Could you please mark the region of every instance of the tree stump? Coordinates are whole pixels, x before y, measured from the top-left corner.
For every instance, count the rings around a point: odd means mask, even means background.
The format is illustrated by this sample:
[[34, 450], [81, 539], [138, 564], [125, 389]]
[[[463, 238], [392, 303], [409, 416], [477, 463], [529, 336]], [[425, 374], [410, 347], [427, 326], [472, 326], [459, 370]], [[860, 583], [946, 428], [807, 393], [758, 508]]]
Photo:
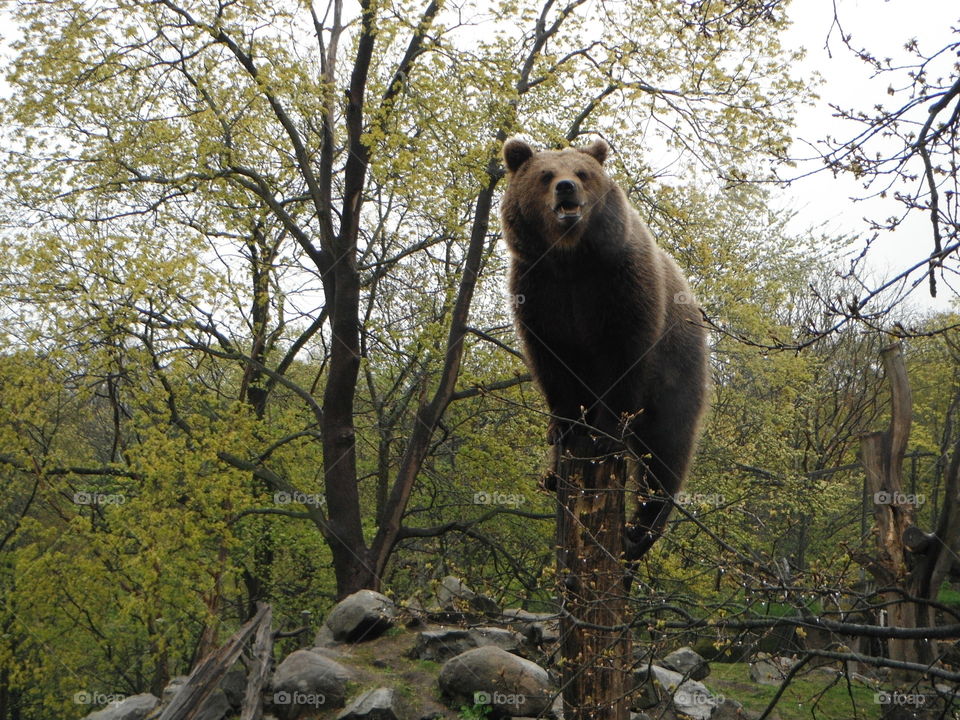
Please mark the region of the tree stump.
[[625, 513], [625, 488], [628, 466], [625, 454], [597, 457], [591, 440], [578, 437], [559, 453], [556, 467], [558, 592], [563, 611], [560, 621], [563, 701], [565, 720], [629, 720], [628, 697], [633, 688], [631, 632], [627, 620], [629, 574], [623, 560]]

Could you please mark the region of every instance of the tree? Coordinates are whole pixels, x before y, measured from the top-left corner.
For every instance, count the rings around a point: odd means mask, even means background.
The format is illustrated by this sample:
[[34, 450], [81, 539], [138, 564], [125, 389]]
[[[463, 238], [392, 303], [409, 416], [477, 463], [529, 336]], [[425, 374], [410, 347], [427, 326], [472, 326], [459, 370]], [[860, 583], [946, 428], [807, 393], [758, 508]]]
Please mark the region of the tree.
[[[838, 103], [830, 105], [837, 115], [857, 128], [846, 137], [821, 138], [817, 146], [827, 169], [849, 173], [862, 182], [868, 197], [890, 198], [901, 206], [899, 210], [891, 210], [886, 218], [871, 221], [874, 233], [896, 229], [907, 216], [919, 212], [928, 216], [930, 231], [929, 252], [924, 260], [876, 284], [864, 279], [861, 290], [831, 307], [839, 320], [859, 319], [890, 326], [886, 329], [904, 338], [920, 330], [884, 321], [889, 311], [925, 282], [933, 298], [942, 284], [952, 291], [951, 277], [956, 274], [960, 234], [957, 176], [958, 134], [960, 127], [960, 67], [955, 58], [960, 45], [955, 26], [950, 40], [937, 48], [918, 38], [904, 38], [903, 57], [880, 57], [873, 49], [855, 42], [848, 26], [835, 9], [833, 27], [845, 47], [864, 63], [874, 77], [888, 80], [887, 98], [878, 98], [872, 108], [849, 108]], [[861, 275], [864, 256], [855, 260], [850, 273]], [[949, 328], [925, 328], [925, 332], [938, 332]]]
[[[317, 442], [322, 450], [324, 507], [307, 509], [332, 552], [339, 594], [378, 585], [398, 540], [409, 498], [440, 421], [456, 394], [458, 374], [469, 345], [468, 315], [481, 273], [494, 269], [491, 212], [501, 172], [496, 155], [505, 136], [519, 128], [554, 141], [574, 139], [618, 113], [621, 121], [606, 133], [627, 151], [626, 108], [708, 169], [744, 176], [754, 164], [752, 154], [783, 145], [790, 103], [801, 87], [785, 75], [776, 33], [785, 21], [779, 4], [742, 4], [731, 10], [700, 2], [669, 7], [606, 7], [603, 27], [588, 25], [580, 2], [494, 10], [491, 38], [469, 49], [456, 36], [472, 13], [444, 14], [439, 2], [393, 10], [365, 1], [353, 10], [334, 0], [322, 11], [291, 3], [264, 8], [239, 2], [206, 6], [164, 0], [91, 9], [77, 3], [20, 6], [17, 16], [24, 33], [9, 79], [17, 90], [5, 109], [11, 148], [6, 179], [19, 213], [11, 221], [28, 229], [9, 242], [35, 289], [31, 313], [63, 312], [57, 343], [94, 318], [146, 352], [168, 397], [169, 421], [190, 435], [177, 410], [182, 390], [168, 381], [162, 359], [187, 349], [234, 364], [239, 386], [229, 391], [262, 417], [279, 386], [291, 391], [309, 411], [305, 426], [238, 453], [221, 451], [220, 462], [251, 473], [272, 493], [293, 488], [269, 460], [290, 442]], [[441, 270], [426, 288], [440, 294], [438, 320], [414, 343], [403, 383], [412, 417], [373, 531], [367, 534], [358, 482], [357, 397], [361, 368], [378, 373], [385, 304], [418, 268], [440, 262]], [[289, 378], [294, 360], [316, 347], [321, 367], [314, 392]], [[35, 286], [39, 277], [59, 274], [66, 264], [70, 279]], [[200, 288], [184, 282], [181, 266], [192, 263]], [[223, 264], [216, 273], [200, 259], [217, 255]], [[246, 288], [232, 280], [239, 271], [249, 278]], [[127, 264], [132, 254], [138, 256], [138, 276]], [[518, 39], [510, 27], [529, 28]], [[432, 365], [420, 365], [426, 348]]]

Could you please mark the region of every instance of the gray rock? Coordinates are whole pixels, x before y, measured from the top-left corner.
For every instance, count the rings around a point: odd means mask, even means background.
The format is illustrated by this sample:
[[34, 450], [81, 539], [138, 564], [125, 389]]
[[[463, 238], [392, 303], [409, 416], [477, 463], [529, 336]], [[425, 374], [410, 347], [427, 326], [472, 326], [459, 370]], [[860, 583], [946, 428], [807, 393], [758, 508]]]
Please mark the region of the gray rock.
[[481, 628], [430, 630], [418, 633], [416, 643], [410, 652], [410, 656], [417, 659], [443, 662], [470, 649], [487, 646], [496, 646], [508, 652], [516, 652], [522, 639], [520, 635], [512, 631], [494, 627], [479, 627]]
[[648, 672], [646, 667], [636, 673], [637, 696], [634, 709], [645, 710], [669, 700], [676, 713], [698, 720], [708, 720], [722, 700], [713, 695], [702, 683], [692, 680], [683, 681], [683, 674], [655, 665], [651, 665]]
[[179, 691], [188, 678], [184, 675], [171, 678], [167, 685], [163, 690], [161, 696], [161, 704], [165, 706], [168, 705]]
[[402, 707], [400, 695], [396, 690], [391, 688], [382, 687], [365, 692], [355, 700], [342, 712], [337, 716], [337, 720], [404, 720], [408, 715]]
[[486, 646], [467, 651], [447, 661], [441, 670], [439, 677], [439, 685], [442, 692], [450, 701], [450, 706], [456, 708], [462, 705], [485, 704], [491, 705], [499, 713], [514, 717], [539, 716], [549, 710], [553, 701], [553, 695], [546, 670], [534, 663], [507, 652], [498, 647]]
[[497, 617], [501, 615], [501, 607], [491, 598], [482, 594], [478, 594], [468, 602], [470, 607], [479, 612], [490, 617]]
[[236, 667], [227, 672], [220, 683], [220, 688], [224, 691], [227, 700], [232, 708], [237, 709], [241, 708], [245, 693], [247, 684], [247, 679], [246, 672], [241, 668]]
[[559, 642], [559, 621], [556, 615], [547, 613], [534, 613], [519, 609], [508, 609], [503, 611], [502, 616], [509, 621], [521, 623], [520, 631], [532, 645], [538, 646]]
[[750, 712], [743, 708], [742, 704], [734, 700], [725, 697], [719, 704], [711, 717], [711, 720], [752, 720], [758, 716]]
[[495, 627], [476, 627], [469, 630], [470, 636], [476, 647], [495, 646], [514, 654], [519, 648], [522, 638], [519, 634], [507, 629]]
[[226, 694], [221, 688], [217, 688], [207, 699], [196, 713], [190, 717], [194, 720], [221, 720], [229, 714], [231, 710], [231, 706]]
[[397, 613], [396, 607], [392, 600], [381, 594], [370, 590], [361, 590], [345, 598], [335, 606], [328, 616], [325, 623], [331, 631], [334, 641], [356, 642], [373, 639], [381, 635], [393, 626]]
[[478, 595], [461, 580], [453, 576], [448, 576], [443, 578], [437, 591], [437, 602], [442, 609], [456, 609], [457, 604], [461, 602], [468, 603]]
[[160, 702], [157, 697], [149, 693], [144, 693], [127, 697], [122, 700], [116, 700], [110, 703], [105, 707], [86, 716], [86, 720], [143, 720]]
[[[235, 669], [227, 672], [220, 684], [220, 688], [213, 692], [196, 715], [197, 720], [220, 720], [228, 714], [230, 710], [240, 708], [245, 691], [246, 683], [246, 675], [241, 669]], [[187, 680], [187, 676], [176, 676], [170, 680], [162, 692], [160, 705], [164, 708], [168, 706]]]
[[410, 657], [416, 659], [443, 662], [460, 654], [476, 647], [473, 643], [468, 630], [462, 629], [450, 629], [448, 630], [429, 630], [418, 633], [415, 645], [410, 651]]
[[780, 659], [767, 657], [756, 660], [751, 664], [749, 674], [752, 680], [762, 685], [779, 686], [782, 682], [789, 665], [778, 661]]
[[328, 647], [337, 644], [337, 640], [334, 640], [333, 632], [325, 622], [317, 633], [314, 640], [315, 646], [324, 647]]
[[271, 685], [272, 691], [265, 696], [274, 713], [282, 720], [291, 720], [307, 714], [315, 714], [318, 710], [344, 706], [346, 683], [353, 678], [353, 673], [340, 663], [309, 650], [297, 650], [285, 658], [276, 669]]
[[708, 676], [710, 672], [709, 664], [697, 653], [689, 647], [681, 647], [664, 657], [662, 663], [664, 667], [680, 673], [694, 680], [702, 680]]

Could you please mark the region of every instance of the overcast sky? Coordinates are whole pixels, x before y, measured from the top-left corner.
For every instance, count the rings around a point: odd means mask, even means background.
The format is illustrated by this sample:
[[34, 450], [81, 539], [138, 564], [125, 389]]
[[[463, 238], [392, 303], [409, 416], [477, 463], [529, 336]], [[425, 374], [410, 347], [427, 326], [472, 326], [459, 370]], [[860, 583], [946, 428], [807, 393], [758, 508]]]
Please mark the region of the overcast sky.
[[[815, 106], [802, 109], [798, 117], [797, 137], [811, 141], [829, 134], [845, 138], [856, 132], [856, 127], [832, 117], [829, 103], [868, 109], [879, 103], [896, 102], [887, 92], [891, 76], [871, 80], [871, 70], [844, 46], [836, 28], [830, 36], [834, 3], [830, 0], [794, 0], [791, 10], [793, 25], [788, 36], [791, 44], [807, 47], [806, 63], [798, 70], [807, 73], [815, 69], [825, 81], [819, 88], [820, 99]], [[960, 21], [960, 4], [954, 0], [836, 0], [836, 6], [844, 31], [852, 36], [851, 45], [868, 49], [876, 56], [906, 59], [904, 43], [915, 37], [921, 48], [930, 51], [941, 48], [956, 38]], [[783, 201], [802, 213], [797, 224], [813, 225], [824, 223], [824, 229], [832, 233], [865, 236], [870, 233], [863, 216], [881, 219], [902, 212], [902, 206], [891, 198], [864, 202], [851, 200], [871, 193], [849, 175], [835, 180], [829, 172], [821, 172], [812, 177], [797, 181]], [[894, 233], [884, 233], [873, 248], [869, 266], [875, 274], [888, 276], [915, 263], [932, 250], [930, 218], [916, 213]], [[925, 287], [919, 289], [914, 300], [924, 307], [946, 308], [956, 294], [941, 284], [938, 300], [931, 300]], [[794, 145], [794, 154], [809, 156], [811, 151], [800, 142]], [[810, 170], [817, 166], [812, 163], [803, 169]]]

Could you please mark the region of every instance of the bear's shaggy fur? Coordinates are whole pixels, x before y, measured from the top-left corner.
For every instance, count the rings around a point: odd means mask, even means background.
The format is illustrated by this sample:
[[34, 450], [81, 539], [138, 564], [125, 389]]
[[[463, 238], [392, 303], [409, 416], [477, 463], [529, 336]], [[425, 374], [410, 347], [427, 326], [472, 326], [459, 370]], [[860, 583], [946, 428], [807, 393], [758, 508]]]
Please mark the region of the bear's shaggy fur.
[[514, 299], [516, 324], [528, 364], [552, 412], [547, 441], [557, 446], [572, 432], [590, 431], [602, 453], [626, 446], [641, 459], [646, 476], [640, 480], [654, 497], [640, 503], [626, 533], [628, 560], [640, 557], [661, 534], [672, 505], [665, 497], [675, 495], [684, 481], [694, 448], [707, 394], [707, 350], [699, 311], [677, 263], [656, 245], [647, 227], [602, 166], [609, 148], [602, 140], [580, 149], [536, 152], [525, 142], [511, 138], [502, 148], [510, 182], [502, 201], [503, 230], [512, 256], [510, 287]]

